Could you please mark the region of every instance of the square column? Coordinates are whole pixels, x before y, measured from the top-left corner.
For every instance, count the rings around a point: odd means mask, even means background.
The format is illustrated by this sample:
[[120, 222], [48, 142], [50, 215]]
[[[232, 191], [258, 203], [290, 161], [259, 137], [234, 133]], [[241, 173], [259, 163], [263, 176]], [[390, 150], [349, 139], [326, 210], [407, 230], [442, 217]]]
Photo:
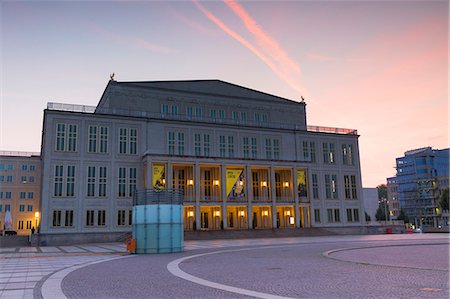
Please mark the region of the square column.
[[274, 167], [272, 166], [270, 166], [270, 171], [269, 169], [270, 175], [270, 194], [272, 205], [272, 228], [277, 228], [277, 222], [276, 203], [276, 197], [275, 178], [275, 174]]
[[165, 186], [166, 190], [168, 189], [172, 189], [173, 187], [173, 163], [171, 162], [167, 162], [166, 182]]
[[295, 220], [295, 226], [296, 228], [300, 228], [300, 219], [299, 204], [298, 187], [297, 183], [298, 181], [298, 177], [297, 168], [293, 168], [293, 189], [295, 202], [294, 206], [295, 206], [294, 212]]
[[194, 193], [193, 195], [195, 199], [195, 215], [196, 229], [200, 228], [201, 224], [200, 203], [200, 166], [198, 162], [195, 162], [193, 172], [194, 170]]
[[220, 169], [220, 195], [222, 199], [221, 220], [222, 218], [223, 228], [226, 229], [228, 224], [227, 221], [227, 209], [226, 205], [227, 197], [226, 191], [227, 193], [226, 186], [226, 168], [225, 164], [221, 164]]
[[247, 219], [248, 229], [253, 229], [253, 214], [252, 203], [253, 199], [252, 184], [252, 180], [251, 169], [249, 165], [245, 165], [246, 183], [246, 193], [248, 202], [247, 207]]

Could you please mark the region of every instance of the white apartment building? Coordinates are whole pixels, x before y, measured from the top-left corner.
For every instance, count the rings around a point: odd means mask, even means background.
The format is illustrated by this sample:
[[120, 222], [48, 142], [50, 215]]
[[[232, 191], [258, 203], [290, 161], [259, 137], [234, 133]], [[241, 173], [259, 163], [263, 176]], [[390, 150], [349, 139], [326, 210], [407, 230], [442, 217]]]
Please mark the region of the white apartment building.
[[112, 239], [131, 230], [132, 218], [131, 208], [134, 191], [153, 188], [175, 188], [184, 192], [184, 230], [301, 228], [308, 227], [349, 227], [362, 226], [364, 221], [360, 165], [357, 130], [307, 126], [305, 104], [218, 80], [131, 82], [118, 82], [111, 80], [108, 84], [97, 106], [93, 107], [50, 103], [44, 113], [42, 148], [42, 217], [40, 231], [43, 238], [62, 237], [71, 238]]

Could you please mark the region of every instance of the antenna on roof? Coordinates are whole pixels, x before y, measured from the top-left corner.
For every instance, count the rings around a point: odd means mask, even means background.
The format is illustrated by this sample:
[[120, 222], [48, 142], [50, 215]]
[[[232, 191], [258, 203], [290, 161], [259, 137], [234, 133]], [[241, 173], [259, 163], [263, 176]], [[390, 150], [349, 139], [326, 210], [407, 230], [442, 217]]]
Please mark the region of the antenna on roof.
[[111, 75], [110, 73], [110, 79], [111, 81], [115, 81], [114, 78], [115, 74], [114, 71]]

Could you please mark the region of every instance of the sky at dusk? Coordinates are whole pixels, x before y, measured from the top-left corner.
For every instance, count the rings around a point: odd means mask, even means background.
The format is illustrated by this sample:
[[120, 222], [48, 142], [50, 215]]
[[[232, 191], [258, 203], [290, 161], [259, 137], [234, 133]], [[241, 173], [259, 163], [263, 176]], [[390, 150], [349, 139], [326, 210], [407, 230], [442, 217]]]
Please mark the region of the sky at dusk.
[[440, 149], [448, 147], [448, 49], [449, 1], [363, 1], [211, 1], [207, 2], [189, 1], [139, 1], [1, 1], [1, 33], [0, 150], [40, 151], [43, 112], [48, 101], [96, 106], [112, 72], [117, 81], [140, 81], [218, 79], [294, 100], [306, 99], [308, 125], [358, 129], [363, 187], [373, 187], [386, 182], [386, 178], [395, 174], [395, 159], [408, 150], [428, 146]]

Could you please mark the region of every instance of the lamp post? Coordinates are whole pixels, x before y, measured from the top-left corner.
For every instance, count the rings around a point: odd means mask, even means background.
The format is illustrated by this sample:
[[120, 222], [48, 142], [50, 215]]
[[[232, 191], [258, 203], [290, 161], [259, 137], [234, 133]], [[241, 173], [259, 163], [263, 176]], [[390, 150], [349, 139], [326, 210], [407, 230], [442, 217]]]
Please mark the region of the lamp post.
[[38, 222], [40, 213], [37, 211], [35, 212], [35, 216], [36, 228], [35, 226], [36, 230], [37, 232], [38, 226]]

